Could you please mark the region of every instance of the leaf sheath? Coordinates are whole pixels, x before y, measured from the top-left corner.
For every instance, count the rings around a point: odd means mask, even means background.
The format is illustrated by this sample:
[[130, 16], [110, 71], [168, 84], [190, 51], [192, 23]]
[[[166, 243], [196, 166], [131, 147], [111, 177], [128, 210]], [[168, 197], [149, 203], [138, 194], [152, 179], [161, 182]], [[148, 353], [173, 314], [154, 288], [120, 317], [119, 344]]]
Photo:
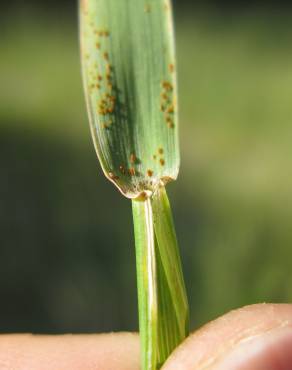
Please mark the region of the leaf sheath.
[[154, 370], [159, 369], [173, 350], [188, 334], [188, 305], [181, 267], [174, 227], [168, 200], [164, 187], [161, 187], [151, 198], [144, 201], [132, 201], [136, 249], [139, 318], [142, 354], [142, 370]]

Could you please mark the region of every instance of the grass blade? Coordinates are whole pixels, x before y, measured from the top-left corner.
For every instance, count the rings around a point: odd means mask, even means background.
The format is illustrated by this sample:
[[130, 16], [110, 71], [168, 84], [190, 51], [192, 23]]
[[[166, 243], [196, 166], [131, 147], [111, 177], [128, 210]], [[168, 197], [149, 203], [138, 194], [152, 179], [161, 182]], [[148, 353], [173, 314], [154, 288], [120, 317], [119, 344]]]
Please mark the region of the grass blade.
[[125, 196], [133, 198], [152, 193], [161, 182], [165, 183], [177, 177], [179, 165], [175, 62], [171, 9], [169, 0], [80, 0], [80, 30], [81, 52], [84, 86], [93, 140], [103, 170], [108, 179], [114, 183]]
[[84, 88], [92, 136], [97, 154], [106, 177], [117, 186], [121, 193], [132, 200], [136, 247], [140, 332], [142, 344], [142, 370], [158, 370], [171, 352], [187, 335], [188, 309], [172, 217], [164, 185], [178, 176], [179, 161], [175, 58], [171, 8], [170, 0], [80, 0], [80, 36], [82, 65]]

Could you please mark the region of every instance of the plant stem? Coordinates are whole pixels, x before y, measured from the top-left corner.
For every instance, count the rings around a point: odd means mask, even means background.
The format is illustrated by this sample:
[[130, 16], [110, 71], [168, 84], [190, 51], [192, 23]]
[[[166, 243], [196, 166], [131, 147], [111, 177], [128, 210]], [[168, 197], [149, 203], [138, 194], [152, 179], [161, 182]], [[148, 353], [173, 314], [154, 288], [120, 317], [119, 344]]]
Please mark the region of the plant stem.
[[145, 200], [132, 202], [135, 234], [139, 314], [139, 322], [141, 342], [142, 362], [142, 370], [155, 370], [159, 369], [173, 350], [188, 334], [188, 305], [174, 227], [169, 203], [164, 186], [156, 191], [152, 197]]
[[156, 347], [157, 337], [157, 284], [155, 248], [155, 242], [151, 202], [149, 198], [142, 202], [132, 201], [134, 222], [136, 253], [137, 278], [138, 290], [139, 323], [142, 352], [142, 370], [155, 369], [152, 365], [156, 363], [157, 353]]

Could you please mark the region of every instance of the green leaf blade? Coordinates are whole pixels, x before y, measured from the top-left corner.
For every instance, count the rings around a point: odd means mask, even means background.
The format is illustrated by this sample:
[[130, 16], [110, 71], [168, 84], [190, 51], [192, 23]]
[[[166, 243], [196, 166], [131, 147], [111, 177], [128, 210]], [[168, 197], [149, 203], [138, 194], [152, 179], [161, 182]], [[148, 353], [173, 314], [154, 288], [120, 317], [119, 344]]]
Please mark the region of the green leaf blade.
[[80, 0], [80, 37], [83, 80], [91, 131], [96, 151], [106, 177], [127, 197], [132, 199], [135, 235], [138, 285], [139, 317], [143, 370], [155, 370], [160, 368], [174, 348], [184, 339], [188, 332], [188, 307], [173, 222], [167, 196], [164, 189], [166, 183], [176, 179], [179, 169], [178, 119], [176, 76], [172, 14], [170, 0]]
[[98, 156], [105, 174], [128, 198], [136, 198], [146, 193], [151, 195], [159, 184], [167, 182], [177, 177], [179, 165], [177, 108], [175, 58], [170, 1], [165, 0], [83, 0], [80, 4], [80, 35], [84, 86], [92, 134]]

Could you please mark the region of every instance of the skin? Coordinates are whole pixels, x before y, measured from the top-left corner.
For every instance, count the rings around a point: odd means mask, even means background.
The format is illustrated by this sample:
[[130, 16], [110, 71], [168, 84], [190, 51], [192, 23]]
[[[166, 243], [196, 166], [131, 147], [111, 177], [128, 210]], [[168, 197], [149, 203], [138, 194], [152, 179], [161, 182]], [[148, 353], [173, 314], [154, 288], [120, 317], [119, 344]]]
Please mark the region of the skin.
[[[277, 305], [269, 304], [259, 304], [245, 307], [231, 312], [211, 322], [189, 336], [173, 353], [161, 370], [292, 370], [292, 305], [286, 304]], [[43, 336], [29, 335], [4, 335], [0, 337], [0, 370], [122, 370], [139, 370], [139, 339], [137, 334], [125, 333], [110, 334], [88, 335]]]

